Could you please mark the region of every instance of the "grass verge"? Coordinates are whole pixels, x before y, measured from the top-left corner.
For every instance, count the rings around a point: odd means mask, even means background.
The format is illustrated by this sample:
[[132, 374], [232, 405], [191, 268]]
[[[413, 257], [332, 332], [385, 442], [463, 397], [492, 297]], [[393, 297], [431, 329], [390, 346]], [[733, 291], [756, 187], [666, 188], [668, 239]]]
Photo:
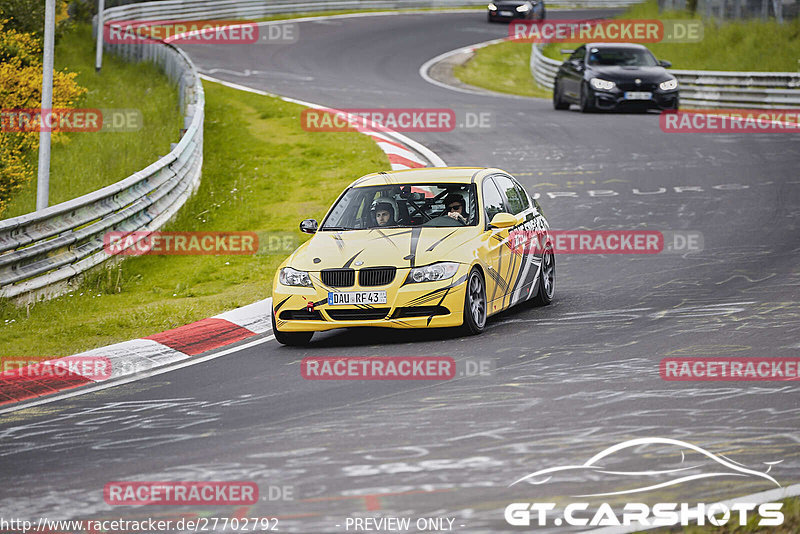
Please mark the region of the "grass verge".
[[[321, 217], [341, 190], [358, 176], [390, 167], [385, 155], [369, 137], [356, 133], [327, 133], [303, 131], [299, 117], [302, 107], [279, 99], [242, 92], [212, 83], [204, 83], [206, 98], [203, 175], [200, 187], [165, 230], [182, 231], [255, 231], [262, 243], [272, 235], [286, 236], [288, 228], [298, 244], [301, 238], [297, 225], [302, 218]], [[288, 252], [280, 251], [249, 256], [152, 256], [130, 257], [117, 266], [105, 267], [90, 274], [80, 290], [29, 308], [17, 308], [8, 302], [0, 303], [0, 346], [4, 357], [60, 356], [156, 333], [242, 306], [270, 295], [273, 272]]]
[[[94, 108], [134, 108], [142, 111], [142, 130], [129, 132], [79, 132], [63, 134], [63, 142], [53, 144], [51, 156], [50, 205], [77, 197], [118, 181], [145, 167], [170, 151], [170, 143], [178, 141], [182, 120], [178, 106], [177, 91], [164, 74], [150, 63], [129, 64], [107, 53], [104, 57], [104, 66], [99, 74], [94, 71], [94, 43], [89, 25], [81, 24], [67, 31], [57, 45], [55, 52], [55, 67], [59, 70], [66, 68], [78, 74], [76, 82], [89, 90], [75, 107]], [[2, 218], [9, 218], [34, 211], [36, 202], [36, 181], [34, 176], [12, 200]], [[36, 169], [38, 153], [29, 154], [31, 165]]]
[[454, 68], [453, 73], [462, 82], [479, 87], [495, 91], [533, 97], [550, 98], [551, 91], [536, 84], [531, 74], [529, 65], [531, 44], [507, 41], [477, 49], [474, 56], [467, 62]]
[[[793, 19], [780, 24], [774, 21], [753, 20], [726, 22], [704, 21], [704, 40], [694, 43], [650, 43], [646, 45], [658, 58], [671, 60], [674, 69], [701, 70], [764, 71], [797, 72], [800, 58], [800, 19]], [[478, 49], [471, 60], [462, 67], [455, 69], [455, 75], [463, 82], [497, 91], [526, 96], [539, 96], [550, 97], [551, 92], [537, 85], [530, 74], [529, 66], [531, 47], [530, 43], [501, 43]], [[649, 0], [645, 3], [634, 5], [616, 19], [700, 19], [697, 15], [679, 11], [659, 13], [656, 0]], [[581, 43], [555, 43], [544, 46], [543, 55], [560, 61], [564, 59], [559, 50], [563, 48], [574, 48]]]

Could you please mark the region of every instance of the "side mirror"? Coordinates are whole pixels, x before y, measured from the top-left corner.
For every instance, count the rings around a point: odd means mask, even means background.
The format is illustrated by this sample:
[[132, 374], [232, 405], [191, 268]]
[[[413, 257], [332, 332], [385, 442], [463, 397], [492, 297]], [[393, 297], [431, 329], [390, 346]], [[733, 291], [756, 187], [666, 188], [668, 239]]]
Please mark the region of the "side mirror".
[[584, 66], [582, 60], [578, 59], [571, 59], [573, 60], [569, 60], [570, 65], [577, 70], [580, 71], [584, 69]]
[[664, 60], [659, 60], [658, 62], [660, 66], [665, 67], [663, 68], [668, 68], [672, 67], [672, 63], [670, 61]]
[[501, 212], [494, 215], [489, 225], [492, 228], [497, 228], [501, 229], [513, 227], [518, 223], [516, 217], [508, 213]]
[[312, 234], [316, 233], [318, 226], [318, 222], [314, 219], [305, 219], [300, 224], [300, 230], [305, 233]]

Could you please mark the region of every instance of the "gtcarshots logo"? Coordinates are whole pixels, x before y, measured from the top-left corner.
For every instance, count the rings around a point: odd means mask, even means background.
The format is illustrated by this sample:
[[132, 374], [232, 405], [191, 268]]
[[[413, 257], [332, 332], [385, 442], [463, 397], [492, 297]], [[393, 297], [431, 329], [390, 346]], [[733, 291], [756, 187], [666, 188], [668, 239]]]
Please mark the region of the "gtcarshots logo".
[[[712, 453], [696, 445], [675, 439], [650, 437], [629, 440], [607, 448], [580, 465], [570, 465], [541, 469], [517, 479], [510, 486], [523, 483], [539, 488], [554, 480], [569, 484], [577, 484], [581, 492], [572, 496], [581, 500], [560, 506], [553, 502], [515, 502], [505, 506], [504, 517], [507, 523], [514, 526], [631, 526], [641, 527], [697, 524], [701, 526], [745, 525], [753, 520], [760, 526], [778, 526], [784, 522], [781, 502], [730, 501], [722, 503], [659, 502], [655, 503], [627, 502], [619, 512], [609, 502], [591, 503], [588, 498], [614, 497], [617, 503], [621, 495], [638, 494], [683, 484], [691, 481], [720, 477], [733, 477], [765, 481], [780, 488], [780, 484], [769, 474], [773, 466], [782, 462], [764, 462], [769, 467], [763, 472], [745, 466], [722, 455]], [[638, 484], [631, 485], [632, 479], [639, 480]], [[601, 490], [598, 486], [613, 485]]]

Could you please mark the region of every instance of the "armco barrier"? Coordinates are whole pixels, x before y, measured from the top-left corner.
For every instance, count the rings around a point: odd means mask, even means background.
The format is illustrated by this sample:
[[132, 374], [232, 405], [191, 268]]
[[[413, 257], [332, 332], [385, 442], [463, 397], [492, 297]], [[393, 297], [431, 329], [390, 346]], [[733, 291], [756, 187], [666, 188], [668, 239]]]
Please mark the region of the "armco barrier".
[[[119, 182], [88, 194], [34, 213], [0, 221], [0, 297], [32, 300], [64, 293], [76, 276], [109, 258], [103, 250], [103, 235], [110, 231], [153, 231], [159, 229], [176, 213], [199, 183], [202, 161], [204, 95], [197, 71], [189, 58], [176, 47], [163, 42], [105, 43], [104, 50], [132, 61], [150, 61], [162, 68], [171, 80], [178, 83], [185, 124], [183, 136], [171, 152], [154, 163]], [[281, 13], [357, 9], [441, 8], [486, 4], [486, 0], [314, 0], [298, 3], [292, 0], [166, 0], [123, 5], [104, 10], [104, 23], [109, 24], [116, 20], [217, 19], [256, 18]], [[550, 2], [548, 6], [573, 7], [619, 7], [637, 3], [642, 0], [563, 0]]]
[[0, 221], [0, 297], [34, 299], [63, 293], [76, 276], [109, 258], [103, 249], [103, 235], [110, 231], [151, 231], [159, 228], [176, 213], [199, 183], [202, 163], [204, 100], [202, 85], [192, 62], [182, 51], [170, 45], [161, 43], [139, 43], [125, 45], [124, 54], [127, 58], [152, 62], [161, 67], [172, 81], [178, 84], [186, 131], [170, 153], [145, 168], [118, 182], [86, 195], [52, 206], [40, 211]]
[[[782, 72], [741, 72], [670, 70], [678, 80], [681, 106], [708, 108], [758, 108], [762, 109], [793, 108], [800, 106], [800, 73]], [[544, 56], [539, 45], [533, 43], [530, 64], [531, 73], [538, 84], [552, 90], [555, 76], [561, 62]]]

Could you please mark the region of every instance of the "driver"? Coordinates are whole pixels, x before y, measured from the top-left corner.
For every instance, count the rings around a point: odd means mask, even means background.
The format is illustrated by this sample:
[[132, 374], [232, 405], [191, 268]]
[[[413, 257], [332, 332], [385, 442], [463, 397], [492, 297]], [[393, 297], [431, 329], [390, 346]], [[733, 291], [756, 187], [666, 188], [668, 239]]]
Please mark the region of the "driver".
[[391, 199], [384, 197], [380, 197], [373, 202], [370, 210], [378, 227], [392, 226], [396, 225], [396, 203]]
[[468, 224], [468, 216], [466, 212], [465, 205], [463, 198], [460, 194], [452, 193], [445, 197], [444, 202], [446, 209], [446, 215], [464, 224]]

